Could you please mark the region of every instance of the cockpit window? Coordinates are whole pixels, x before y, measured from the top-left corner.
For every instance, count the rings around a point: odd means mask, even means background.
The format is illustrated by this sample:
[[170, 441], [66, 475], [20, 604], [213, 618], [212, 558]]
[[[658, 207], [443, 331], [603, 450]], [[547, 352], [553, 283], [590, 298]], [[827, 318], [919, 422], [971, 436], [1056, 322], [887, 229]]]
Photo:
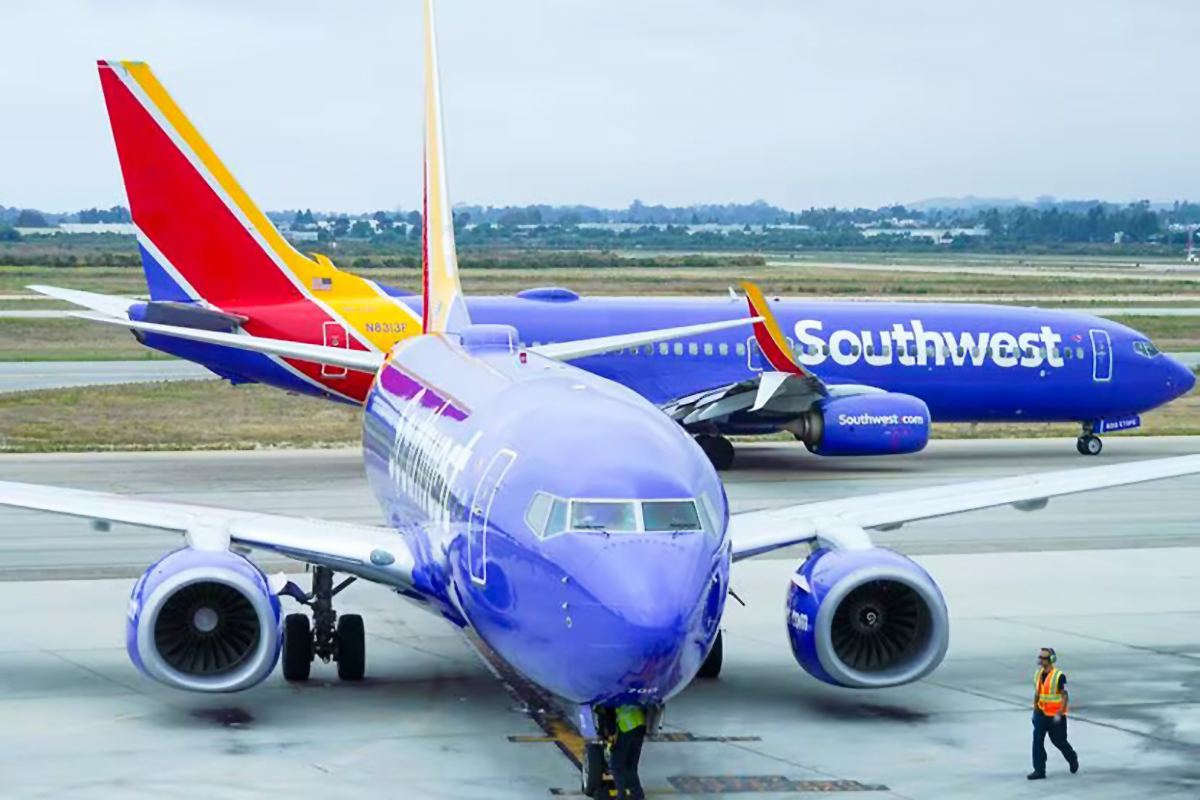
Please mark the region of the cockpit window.
[[642, 503], [644, 527], [647, 532], [697, 531], [702, 529], [695, 502], [691, 500], [672, 500], [670, 501], [646, 501]]
[[638, 528], [634, 503], [627, 501], [572, 500], [570, 511], [570, 529], [578, 531], [637, 532]]
[[1158, 355], [1160, 351], [1157, 348], [1151, 341], [1138, 341], [1134, 343], [1134, 349], [1140, 354], [1148, 358], [1152, 358]]
[[593, 500], [565, 499], [540, 491], [535, 493], [528, 506], [525, 518], [531, 530], [540, 538], [549, 538], [569, 531], [615, 533], [669, 533], [706, 531], [715, 534], [714, 511], [707, 496], [701, 496], [702, 505], [691, 499], [642, 501], [599, 499]]

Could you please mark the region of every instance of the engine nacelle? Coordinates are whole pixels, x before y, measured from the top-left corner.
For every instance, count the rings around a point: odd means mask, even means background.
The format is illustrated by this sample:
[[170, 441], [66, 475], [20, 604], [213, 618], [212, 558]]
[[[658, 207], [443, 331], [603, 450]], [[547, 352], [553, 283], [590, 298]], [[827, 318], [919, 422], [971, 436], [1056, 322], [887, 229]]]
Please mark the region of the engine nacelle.
[[831, 398], [821, 401], [809, 412], [788, 426], [797, 438], [805, 443], [811, 452], [824, 456], [861, 456], [902, 454], [918, 452], [926, 446], [930, 432], [930, 415], [926, 404], [918, 398], [904, 394], [883, 392]]
[[132, 592], [126, 626], [127, 650], [132, 661], [142, 672], [171, 687], [202, 692], [231, 692], [253, 687], [271, 674], [279, 658], [281, 645], [280, 604], [260, 569], [247, 559], [231, 552], [212, 552], [186, 548], [172, 552], [150, 567], [136, 584]]
[[794, 657], [809, 674], [825, 682], [849, 688], [882, 688], [916, 681], [934, 670], [943, 660], [949, 643], [949, 622], [944, 598], [932, 578], [914, 561], [887, 549], [874, 548], [867, 550], [815, 550], [793, 576], [787, 599], [789, 639]]

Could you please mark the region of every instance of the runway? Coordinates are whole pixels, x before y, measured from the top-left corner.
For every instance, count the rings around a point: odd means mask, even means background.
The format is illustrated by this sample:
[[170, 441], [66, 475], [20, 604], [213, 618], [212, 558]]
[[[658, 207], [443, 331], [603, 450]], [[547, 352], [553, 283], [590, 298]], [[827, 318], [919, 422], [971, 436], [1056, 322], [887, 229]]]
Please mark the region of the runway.
[[[748, 605], [728, 604], [722, 679], [691, 686], [669, 706], [666, 729], [677, 741], [648, 743], [641, 773], [653, 796], [722, 797], [694, 789], [752, 785], [811, 790], [875, 787], [868, 796], [894, 799], [1196, 797], [1200, 792], [1200, 533], [1195, 504], [1200, 477], [1060, 499], [1035, 514], [1006, 509], [917, 524], [874, 538], [916, 556], [940, 583], [951, 610], [953, 631], [948, 659], [930, 679], [903, 688], [866, 692], [833, 689], [810, 678], [792, 661], [783, 623], [782, 597], [800, 554], [739, 563], [733, 587]], [[339, 685], [330, 666], [317, 665], [309, 686], [289, 687], [277, 674], [255, 690], [230, 696], [198, 696], [167, 690], [138, 675], [123, 652], [123, 629], [130, 579], [26, 580], [137, 574], [178, 539], [118, 527], [104, 534], [79, 521], [0, 510], [0, 690], [0, 768], [7, 796], [174, 797], [391, 794], [427, 798], [531, 798], [577, 787], [577, 773], [461, 637], [445, 624], [379, 588], [359, 583], [339, 597], [340, 611], [364, 613], [369, 633], [367, 682]], [[0, 480], [24, 480], [351, 521], [379, 522], [355, 451], [0, 456]], [[1099, 460], [1083, 459], [1066, 440], [936, 442], [918, 457], [823, 461], [788, 442], [744, 446], [726, 484], [734, 511], [945, 482], [1197, 452], [1200, 440], [1112, 437]], [[1049, 782], [1029, 782], [1029, 687], [1039, 646], [1058, 648], [1071, 686], [1071, 737], [1081, 756], [1082, 772], [1072, 777], [1052, 749]]]
[[176, 380], [216, 379], [216, 375], [201, 365], [181, 360], [156, 360], [131, 361], [87, 361], [77, 362], [63, 361], [13, 362], [0, 363], [0, 393], [86, 386], [152, 382]]
[[[0, 456], [0, 480], [50, 484], [249, 510], [376, 524], [383, 522], [364, 478], [358, 449], [335, 450], [168, 453], [112, 453]], [[824, 459], [808, 454], [798, 443], [775, 442], [740, 445], [735, 469], [723, 475], [733, 512], [846, 496], [1024, 473], [1031, 469], [1052, 470], [1200, 452], [1200, 439], [1109, 436], [1102, 457], [1091, 461], [1078, 455], [1072, 439], [935, 441], [921, 454], [902, 458]], [[909, 554], [930, 554], [1191, 546], [1200, 546], [1200, 524], [1193, 499], [1200, 495], [1200, 476], [1053, 500], [1042, 512], [1023, 513], [1007, 508], [919, 523], [874, 535], [877, 542]], [[0, 579], [135, 576], [177, 540], [174, 536], [121, 526], [103, 534], [74, 519], [0, 508]], [[784, 551], [775, 558], [795, 559], [798, 553]]]

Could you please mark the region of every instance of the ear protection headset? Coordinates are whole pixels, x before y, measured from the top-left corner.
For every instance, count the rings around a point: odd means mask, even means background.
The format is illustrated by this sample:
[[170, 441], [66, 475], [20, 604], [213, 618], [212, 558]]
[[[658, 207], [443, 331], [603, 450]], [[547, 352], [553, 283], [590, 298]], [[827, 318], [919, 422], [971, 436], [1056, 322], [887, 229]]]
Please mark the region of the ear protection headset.
[[1047, 659], [1050, 664], [1055, 664], [1057, 660], [1056, 651], [1052, 648], [1042, 648], [1041, 652]]

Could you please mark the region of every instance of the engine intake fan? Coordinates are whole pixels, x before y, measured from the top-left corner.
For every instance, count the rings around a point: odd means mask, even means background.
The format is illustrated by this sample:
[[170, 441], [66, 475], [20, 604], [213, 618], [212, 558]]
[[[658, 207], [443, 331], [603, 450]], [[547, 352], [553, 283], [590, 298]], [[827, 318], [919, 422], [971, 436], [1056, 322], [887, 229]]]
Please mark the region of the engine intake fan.
[[912, 560], [888, 550], [875, 548], [858, 551], [816, 550], [794, 575], [788, 597], [789, 637], [794, 656], [806, 671], [827, 683], [854, 688], [881, 688], [909, 683], [927, 675], [941, 663], [949, 643], [948, 614], [942, 594], [928, 574]]

